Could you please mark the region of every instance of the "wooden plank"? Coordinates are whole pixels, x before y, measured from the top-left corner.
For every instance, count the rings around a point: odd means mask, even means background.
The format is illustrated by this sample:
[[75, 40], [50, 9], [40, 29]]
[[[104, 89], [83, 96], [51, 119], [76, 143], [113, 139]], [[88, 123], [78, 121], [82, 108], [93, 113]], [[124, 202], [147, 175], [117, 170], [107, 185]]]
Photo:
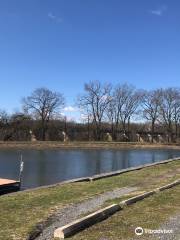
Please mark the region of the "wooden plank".
[[175, 181], [174, 182], [161, 187], [156, 190], [162, 191], [173, 187], [180, 184], [180, 179], [179, 179]]
[[123, 209], [126, 204], [127, 206], [135, 203], [151, 196], [158, 193], [158, 191], [163, 191], [170, 188], [180, 184], [180, 179], [177, 180], [164, 186], [142, 194], [125, 200], [120, 202], [118, 206], [118, 204], [114, 204], [103, 209], [101, 209], [80, 219], [74, 221], [66, 225], [56, 229], [54, 232], [54, 237], [58, 239], [63, 239], [72, 235], [78, 232], [107, 218], [112, 215], [116, 212]]
[[54, 231], [54, 237], [58, 239], [63, 239], [72, 235], [90, 226], [107, 218], [116, 212], [122, 209], [121, 208], [119, 205], [115, 204], [114, 204], [102, 209], [97, 211], [82, 218], [72, 222], [62, 227], [58, 228]]
[[0, 178], [0, 195], [9, 193], [19, 191], [20, 189], [20, 182], [15, 180]]
[[10, 184], [17, 183], [17, 181], [9, 179], [0, 178], [0, 185], [5, 185]]
[[151, 192], [146, 192], [140, 195], [138, 195], [134, 197], [128, 199], [120, 202], [120, 206], [129, 205], [130, 205], [137, 202], [138, 201], [143, 200], [143, 199], [148, 197], [151, 196], [157, 192], [155, 191], [149, 191]]

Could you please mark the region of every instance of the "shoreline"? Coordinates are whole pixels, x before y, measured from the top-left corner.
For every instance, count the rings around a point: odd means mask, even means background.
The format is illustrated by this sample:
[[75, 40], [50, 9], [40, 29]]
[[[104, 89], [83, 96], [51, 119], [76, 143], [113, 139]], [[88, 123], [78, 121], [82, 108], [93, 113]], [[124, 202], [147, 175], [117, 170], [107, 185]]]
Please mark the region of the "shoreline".
[[[84, 183], [96, 181], [106, 178], [114, 177], [116, 176], [130, 172], [137, 171], [142, 169], [147, 168], [154, 166], [162, 165], [167, 164], [174, 161], [180, 161], [180, 157], [176, 157], [176, 158], [169, 159], [158, 161], [153, 163], [149, 163], [132, 167], [121, 169], [114, 171], [110, 172], [106, 172], [98, 174], [95, 174], [91, 176], [89, 176], [77, 178], [61, 181], [53, 184], [44, 185], [36, 187], [31, 188], [23, 189], [18, 192], [14, 193], [16, 194], [23, 191], [24, 192], [30, 192], [36, 190], [47, 188], [57, 187], [58, 186], [67, 184], [80, 183]], [[9, 193], [9, 195], [15, 194], [13, 193]]]
[[[119, 194], [119, 189], [134, 187], [138, 188], [135, 192], [129, 193], [125, 196], [120, 196], [120, 197], [113, 195], [113, 199], [105, 202], [106, 205], [117, 201], [119, 202], [132, 197], [145, 191], [150, 191], [161, 186], [167, 185], [179, 178], [180, 161], [174, 161], [166, 164], [162, 164], [158, 166], [152, 166], [148, 168], [140, 169], [136, 171], [122, 174], [107, 178], [100, 179], [97, 181], [87, 182], [71, 183], [63, 185], [59, 185], [52, 187], [47, 187], [26, 192], [26, 191], [0, 196], [1, 209], [0, 224], [2, 225], [0, 239], [4, 240], [9, 239], [10, 235], [20, 239], [30, 239], [30, 236], [35, 233], [39, 233], [39, 230], [43, 230], [48, 226], [54, 226], [54, 220], [59, 216], [61, 220], [63, 215], [66, 222], [69, 223], [69, 216], [72, 217], [72, 211], [76, 214], [75, 219], [80, 216], [80, 218], [82, 213], [79, 214], [76, 208], [70, 208], [83, 205], [78, 205], [85, 201], [91, 201], [90, 203], [86, 202], [87, 204], [84, 208], [90, 207], [94, 197], [102, 196], [107, 196], [109, 191], [111, 191], [110, 195], [112, 196], [112, 190]], [[169, 209], [169, 217], [175, 209], [175, 204], [179, 204], [179, 192], [174, 191], [174, 198], [172, 199], [172, 194], [168, 194], [159, 200], [159, 204], [164, 206], [166, 197], [167, 198], [171, 199], [171, 204], [166, 207]], [[159, 214], [157, 218], [156, 201], [154, 201], [150, 212], [154, 214], [149, 221], [155, 218], [157, 224], [164, 219], [160, 218], [167, 209], [162, 209], [162, 215]], [[124, 212], [122, 218], [126, 213], [125, 217], [128, 221], [129, 225], [132, 225], [131, 220], [135, 216], [135, 220], [133, 224], [138, 222], [139, 220], [135, 210], [132, 214]], [[150, 205], [145, 202], [143, 203], [146, 205], [140, 206], [139, 212], [143, 215], [142, 209], [149, 209]], [[132, 233], [126, 224], [123, 228], [123, 231], [127, 236], [127, 232]], [[147, 221], [148, 214], [144, 214], [143, 223]], [[66, 215], [68, 208], [70, 213], [70, 214]], [[117, 228], [119, 229], [119, 218], [118, 220]], [[18, 224], [21, 222], [26, 222], [26, 224]], [[75, 239], [79, 239], [77, 234]], [[94, 212], [99, 209], [93, 209]], [[123, 239], [127, 238], [122, 235]], [[104, 207], [103, 202], [101, 207]], [[95, 208], [97, 205], [95, 201]], [[111, 228], [112, 231], [115, 228]]]
[[20, 142], [16, 141], [12, 142], [2, 142], [1, 140], [0, 145], [0, 150], [5, 149], [15, 149], [19, 150], [26, 149], [42, 150], [55, 149], [84, 149], [128, 149], [132, 148], [135, 149], [165, 149], [163, 148], [170, 149], [175, 149], [179, 150], [180, 148], [180, 144], [178, 143], [160, 143], [162, 144], [154, 143], [147, 143], [127, 142], [68, 142], [66, 143], [54, 141], [50, 141], [24, 142]]

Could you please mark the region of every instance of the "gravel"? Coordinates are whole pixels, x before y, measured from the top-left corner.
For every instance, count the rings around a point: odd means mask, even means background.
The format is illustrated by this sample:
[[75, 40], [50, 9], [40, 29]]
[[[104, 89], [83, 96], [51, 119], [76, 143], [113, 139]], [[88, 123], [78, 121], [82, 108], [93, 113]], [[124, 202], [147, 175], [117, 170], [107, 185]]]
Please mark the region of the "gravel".
[[89, 212], [97, 210], [105, 201], [117, 198], [129, 193], [137, 190], [137, 188], [133, 187], [128, 187], [123, 188], [119, 188], [112, 191], [106, 192], [100, 195], [94, 197], [82, 202], [77, 204], [73, 204], [69, 206], [59, 210], [56, 213], [51, 219], [49, 222], [49, 226], [47, 226], [43, 229], [41, 234], [37, 237], [33, 239], [40, 240], [52, 240], [54, 232], [55, 229], [62, 226], [67, 224], [77, 219], [80, 215], [85, 214]]
[[172, 233], [168, 233], [164, 234], [165, 233], [157, 234], [153, 234], [154, 239], [153, 237], [152, 239], [167, 240], [180, 240], [180, 213], [170, 217], [167, 222], [166, 222], [157, 229], [166, 230], [172, 230]]

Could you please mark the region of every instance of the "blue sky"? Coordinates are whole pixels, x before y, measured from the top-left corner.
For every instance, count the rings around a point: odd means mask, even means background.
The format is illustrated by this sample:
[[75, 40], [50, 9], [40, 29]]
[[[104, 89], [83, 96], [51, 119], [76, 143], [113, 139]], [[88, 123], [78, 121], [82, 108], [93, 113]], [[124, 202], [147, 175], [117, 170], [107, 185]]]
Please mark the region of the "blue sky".
[[[0, 0], [0, 85], [1, 89], [0, 98], [0, 108], [6, 109], [10, 112], [21, 109], [21, 97], [29, 95], [36, 87], [46, 87], [63, 93], [66, 97], [67, 107], [72, 106], [77, 95], [83, 91], [83, 84], [88, 81], [97, 79], [103, 82], [122, 83], [127, 82], [135, 85], [139, 88], [153, 89], [157, 87], [180, 86], [180, 0]], [[68, 108], [66, 114], [70, 116], [76, 114], [72, 108]]]

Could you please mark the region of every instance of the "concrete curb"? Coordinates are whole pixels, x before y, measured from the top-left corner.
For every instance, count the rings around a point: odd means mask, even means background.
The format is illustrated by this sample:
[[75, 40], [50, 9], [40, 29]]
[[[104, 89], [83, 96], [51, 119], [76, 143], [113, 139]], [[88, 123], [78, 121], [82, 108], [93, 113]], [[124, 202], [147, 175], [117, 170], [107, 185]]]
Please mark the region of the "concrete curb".
[[173, 187], [179, 184], [180, 184], [180, 179], [179, 179], [175, 181], [174, 182], [161, 187], [156, 189], [158, 191], [162, 191]]
[[149, 192], [144, 193], [140, 195], [138, 195], [136, 196], [120, 202], [120, 206], [122, 206], [127, 205], [127, 206], [137, 202], [138, 201], [143, 200], [143, 199], [148, 197], [156, 193], [155, 191], [151, 191]]
[[54, 232], [54, 238], [56, 238], [63, 239], [72, 235], [77, 232], [86, 228], [92, 225], [109, 217], [109, 216], [122, 209], [119, 204], [114, 204], [107, 207], [97, 211], [73, 222], [57, 229]]
[[123, 173], [124, 173], [132, 171], [139, 170], [144, 168], [158, 165], [163, 164], [164, 164], [174, 161], [180, 160], [179, 156], [178, 158], [176, 158], [165, 160], [160, 161], [153, 163], [148, 164], [140, 165], [136, 167], [127, 168], [125, 169], [111, 172], [97, 175], [95, 175], [91, 177], [89, 177], [89, 180], [92, 181], [98, 180], [103, 178], [110, 177], [122, 174]]
[[128, 199], [120, 202], [120, 206], [123, 207], [124, 205], [128, 205], [127, 206], [137, 202], [138, 201], [143, 200], [143, 199], [155, 194], [159, 192], [173, 187], [179, 184], [180, 184], [180, 179], [177, 180], [169, 184], [163, 186], [159, 188], [157, 188], [149, 192], [144, 193], [140, 195], [138, 195], [134, 197]]
[[58, 228], [54, 231], [54, 238], [63, 239], [76, 233], [94, 224], [107, 218], [111, 215], [112, 215], [116, 212], [123, 209], [126, 206], [128, 206], [142, 200], [159, 192], [173, 187], [179, 184], [180, 184], [180, 179], [177, 180], [171, 183], [161, 187], [134, 197], [128, 199], [120, 202], [119, 204], [114, 204], [102, 209], [95, 212], [82, 218], [72, 222], [62, 227]]

